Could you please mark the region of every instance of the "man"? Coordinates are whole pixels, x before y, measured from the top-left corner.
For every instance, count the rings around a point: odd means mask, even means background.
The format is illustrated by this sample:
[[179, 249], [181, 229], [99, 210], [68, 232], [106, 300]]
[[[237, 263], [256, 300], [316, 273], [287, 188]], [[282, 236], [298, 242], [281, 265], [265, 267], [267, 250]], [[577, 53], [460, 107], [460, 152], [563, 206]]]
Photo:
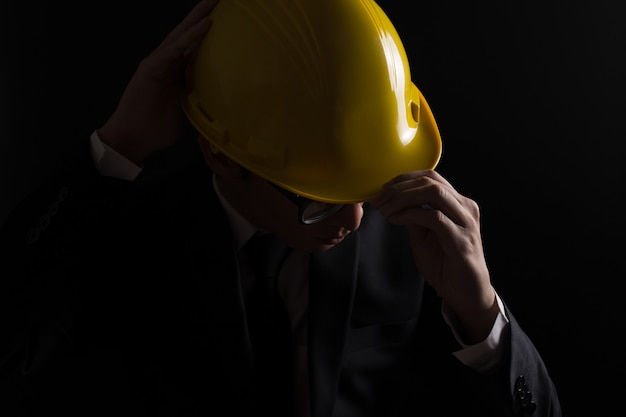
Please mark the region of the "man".
[[[2, 393], [9, 415], [39, 415], [56, 411], [69, 415], [197, 416], [210, 415], [380, 416], [430, 415], [561, 416], [558, 395], [540, 356], [493, 287], [482, 249], [479, 208], [432, 168], [439, 156], [438, 135], [426, 102], [415, 87], [398, 76], [408, 77], [406, 59], [383, 12], [370, 0], [304, 0], [284, 1], [202, 0], [139, 66], [109, 120], [80, 148], [50, 186], [28, 198], [7, 221], [1, 235], [3, 262], [12, 272], [2, 279]], [[343, 110], [344, 83], [327, 83], [332, 118], [314, 117], [309, 126], [269, 123], [270, 116], [281, 116], [274, 106], [258, 107], [253, 82], [239, 77], [243, 90], [224, 79], [231, 72], [210, 73], [227, 63], [212, 58], [214, 52], [239, 55], [252, 41], [271, 45], [283, 30], [292, 34], [288, 21], [303, 40], [314, 34], [317, 61], [298, 56], [305, 64], [298, 76], [314, 78], [334, 67], [325, 50], [342, 40], [355, 48], [367, 30], [385, 28], [384, 58], [400, 58], [380, 72], [370, 67], [367, 96], [378, 92], [378, 81], [406, 87], [392, 92], [394, 108], [377, 96], [378, 111], [374, 124]], [[255, 321], [266, 313], [251, 313], [257, 284], [263, 281], [253, 270], [254, 254], [245, 249], [257, 235], [274, 236], [289, 247], [278, 277], [278, 289], [289, 319], [289, 341], [281, 343], [265, 329], [257, 337]], [[189, 120], [200, 133], [198, 162], [158, 180], [150, 179], [142, 166], [157, 152], [168, 148], [183, 136]], [[266, 338], [270, 343], [268, 355], [286, 346], [287, 390], [278, 392], [279, 363], [255, 349]], [[309, 106], [312, 101], [290, 93], [292, 70], [278, 75], [287, 86], [273, 103]], [[334, 145], [366, 137], [377, 152], [345, 155]], [[270, 78], [280, 52], [260, 51], [262, 79]], [[392, 126], [403, 147], [392, 146], [376, 129]], [[359, 60], [373, 60], [369, 47], [340, 63], [349, 68]], [[342, 39], [320, 35], [352, 22]], [[389, 110], [403, 115], [402, 126], [383, 117]], [[404, 170], [404, 154], [409, 162], [425, 158], [415, 170]], [[309, 136], [327, 123], [331, 126], [328, 135]], [[357, 138], [350, 136], [361, 122], [367, 126]], [[287, 35], [281, 47], [301, 42]], [[306, 111], [324, 113], [316, 105]], [[274, 152], [283, 143], [285, 152]]]

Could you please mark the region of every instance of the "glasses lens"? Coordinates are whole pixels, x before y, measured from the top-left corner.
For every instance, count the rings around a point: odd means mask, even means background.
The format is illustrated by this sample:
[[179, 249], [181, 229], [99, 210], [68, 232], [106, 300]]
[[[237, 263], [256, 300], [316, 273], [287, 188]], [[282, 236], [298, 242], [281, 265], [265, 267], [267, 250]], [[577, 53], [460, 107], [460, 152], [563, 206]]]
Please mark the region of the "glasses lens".
[[306, 224], [310, 224], [318, 222], [330, 216], [336, 212], [344, 206], [341, 204], [333, 204], [309, 200], [305, 207], [303, 209], [301, 215], [302, 221]]
[[320, 221], [330, 216], [343, 207], [343, 204], [335, 204], [320, 202], [299, 196], [271, 182], [268, 182], [299, 207], [299, 212], [300, 222], [306, 224], [312, 224]]

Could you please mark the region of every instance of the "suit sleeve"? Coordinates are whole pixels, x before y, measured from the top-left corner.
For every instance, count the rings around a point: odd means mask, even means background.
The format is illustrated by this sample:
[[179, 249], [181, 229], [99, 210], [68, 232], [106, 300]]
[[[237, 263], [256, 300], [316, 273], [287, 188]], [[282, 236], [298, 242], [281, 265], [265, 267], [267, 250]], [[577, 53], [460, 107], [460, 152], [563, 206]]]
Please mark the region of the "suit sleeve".
[[[458, 412], [466, 409], [467, 415], [509, 417], [562, 417], [558, 394], [544, 361], [532, 341], [519, 325], [510, 309], [504, 303], [505, 313], [510, 322], [503, 335], [503, 345], [504, 353], [499, 366], [487, 374], [478, 372], [455, 359], [449, 370], [450, 376], [440, 386], [451, 388], [459, 398], [465, 398], [467, 402], [460, 401]], [[458, 379], [452, 383], [451, 379]]]
[[[104, 347], [87, 352], [82, 350], [84, 341], [75, 337], [75, 328], [82, 325], [79, 312], [89, 307], [84, 294], [96, 292], [99, 278], [108, 274], [106, 265], [102, 265], [102, 247], [97, 243], [105, 236], [114, 234], [127, 207], [128, 182], [100, 176], [93, 166], [88, 141], [76, 148], [58, 174], [50, 176], [45, 184], [26, 198], [9, 214], [0, 231], [0, 254], [3, 271], [0, 275], [0, 415], [37, 415], [46, 414], [45, 410], [32, 409], [32, 404], [45, 404], [53, 410], [56, 404], [66, 411], [71, 408], [69, 399], [75, 399], [86, 393], [82, 388], [89, 375], [108, 375], [101, 384], [112, 384], [107, 389], [123, 390], [124, 384], [113, 384], [120, 379], [116, 353]], [[92, 397], [93, 404], [100, 403], [105, 410], [108, 404]], [[125, 398], [120, 392], [115, 398]]]
[[510, 320], [510, 355], [508, 359], [509, 377], [508, 384], [513, 406], [513, 416], [534, 416], [538, 417], [549, 416], [561, 416], [561, 409], [558, 394], [543, 360], [533, 343], [520, 326], [510, 311], [506, 308], [506, 313]]

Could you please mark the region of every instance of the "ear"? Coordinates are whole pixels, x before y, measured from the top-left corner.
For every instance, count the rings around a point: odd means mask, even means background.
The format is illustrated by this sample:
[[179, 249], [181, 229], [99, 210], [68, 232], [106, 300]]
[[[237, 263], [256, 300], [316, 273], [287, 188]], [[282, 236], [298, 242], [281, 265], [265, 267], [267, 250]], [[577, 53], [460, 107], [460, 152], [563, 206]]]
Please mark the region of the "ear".
[[242, 167], [233, 161], [220, 151], [208, 141], [201, 136], [199, 136], [197, 140], [204, 158], [205, 164], [218, 176], [226, 178], [241, 178], [243, 171]]

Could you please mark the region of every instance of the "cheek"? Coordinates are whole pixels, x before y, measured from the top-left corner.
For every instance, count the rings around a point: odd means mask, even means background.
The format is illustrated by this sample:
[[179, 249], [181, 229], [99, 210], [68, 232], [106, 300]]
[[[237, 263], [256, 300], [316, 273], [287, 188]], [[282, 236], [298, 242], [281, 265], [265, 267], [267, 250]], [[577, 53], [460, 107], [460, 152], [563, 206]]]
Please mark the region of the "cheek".
[[305, 227], [301, 229], [294, 229], [289, 232], [285, 240], [290, 246], [300, 251], [310, 253], [320, 252], [328, 249], [335, 245], [322, 242], [316, 234], [309, 228]]
[[296, 205], [291, 202], [280, 194], [276, 195], [272, 193], [260, 193], [258, 196], [258, 206], [256, 211], [256, 215], [262, 228], [271, 231], [286, 240], [288, 236], [299, 234], [301, 226], [298, 221], [298, 211]]
[[290, 247], [303, 252], [318, 252], [329, 248], [329, 246], [322, 243], [319, 238], [324, 232], [319, 230], [318, 225], [304, 225], [299, 223], [297, 219], [297, 210], [286, 213], [286, 217], [276, 217], [274, 232], [279, 238], [287, 243]]
[[362, 204], [348, 204], [332, 216], [325, 220], [325, 223], [332, 227], [350, 231], [357, 230], [360, 226], [364, 213]]

